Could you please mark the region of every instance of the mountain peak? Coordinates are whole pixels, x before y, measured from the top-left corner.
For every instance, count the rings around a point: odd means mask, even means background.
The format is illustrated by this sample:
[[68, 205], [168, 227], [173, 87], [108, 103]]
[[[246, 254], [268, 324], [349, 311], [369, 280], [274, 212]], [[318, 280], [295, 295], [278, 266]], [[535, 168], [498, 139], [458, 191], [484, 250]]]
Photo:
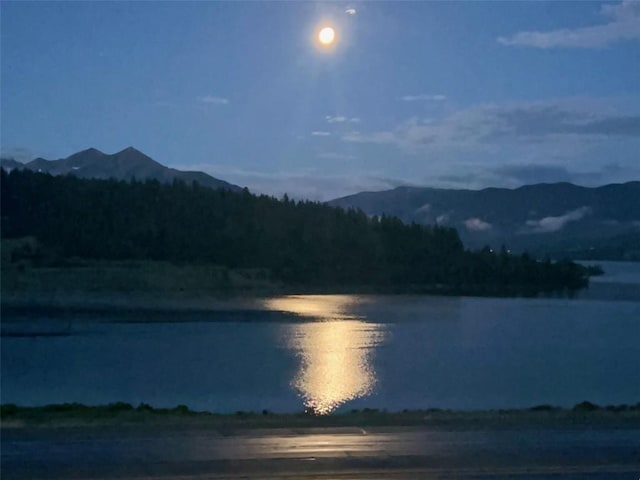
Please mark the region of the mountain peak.
[[100, 155], [104, 155], [104, 153], [97, 149], [92, 147], [91, 147], [84, 150], [80, 151], [73, 155], [84, 155], [88, 154], [93, 155], [99, 154]]
[[[114, 154], [106, 154], [94, 148], [89, 148], [71, 155], [65, 159], [55, 160], [36, 159], [25, 166], [26, 168], [37, 171], [45, 172], [55, 175], [65, 175], [69, 174], [85, 178], [112, 178], [124, 180], [135, 178], [139, 180], [148, 179], [155, 179], [161, 182], [171, 182], [175, 180], [181, 180], [189, 184], [195, 181], [206, 187], [236, 191], [242, 191], [241, 187], [226, 182], [201, 172], [189, 172], [171, 169], [159, 163], [147, 155], [132, 146], [128, 147]], [[20, 165], [7, 164], [6, 168], [18, 168]]]
[[131, 146], [130, 146], [110, 156], [113, 157], [112, 158], [127, 162], [134, 162], [151, 163], [155, 164], [160, 165], [160, 164], [144, 153], [137, 149]]
[[146, 155], [137, 149], [132, 146], [129, 146], [119, 152], [115, 153], [117, 154], [115, 155], [124, 153], [131, 154], [135, 154]]

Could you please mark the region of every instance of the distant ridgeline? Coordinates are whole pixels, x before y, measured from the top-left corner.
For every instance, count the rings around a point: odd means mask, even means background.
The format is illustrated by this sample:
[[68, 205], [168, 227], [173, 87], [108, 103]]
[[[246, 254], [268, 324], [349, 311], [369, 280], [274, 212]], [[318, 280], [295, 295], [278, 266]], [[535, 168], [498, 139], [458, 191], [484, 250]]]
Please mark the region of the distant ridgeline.
[[80, 179], [72, 176], [52, 176], [25, 170], [1, 171], [2, 238], [34, 236], [48, 253], [59, 259], [152, 260], [217, 265], [232, 268], [264, 268], [273, 279], [295, 286], [341, 291], [403, 291], [482, 294], [494, 295], [523, 294], [584, 287], [588, 283], [587, 269], [570, 262], [537, 261], [524, 254], [513, 257], [504, 249], [497, 254], [487, 248], [476, 252], [466, 251], [455, 229], [439, 226], [407, 225], [394, 217], [369, 217], [360, 211], [342, 209], [308, 201], [277, 200], [271, 197], [202, 187], [197, 184], [125, 181]]

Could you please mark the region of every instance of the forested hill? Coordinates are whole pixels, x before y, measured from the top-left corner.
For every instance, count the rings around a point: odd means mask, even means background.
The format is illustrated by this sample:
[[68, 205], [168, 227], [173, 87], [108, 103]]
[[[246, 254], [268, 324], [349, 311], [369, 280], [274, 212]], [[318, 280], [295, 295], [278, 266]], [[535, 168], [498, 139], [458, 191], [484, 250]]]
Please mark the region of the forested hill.
[[43, 247], [59, 258], [162, 260], [219, 265], [231, 268], [262, 268], [274, 279], [293, 285], [345, 288], [349, 286], [379, 288], [383, 290], [412, 290], [504, 294], [585, 286], [587, 280], [584, 268], [569, 262], [537, 262], [526, 255], [512, 256], [503, 251], [497, 254], [487, 250], [472, 252], [465, 250], [455, 229], [440, 226], [406, 225], [394, 217], [369, 217], [360, 211], [342, 209], [311, 202], [280, 201], [270, 197], [207, 188], [178, 182], [168, 185], [156, 181], [136, 182], [82, 179], [71, 176], [54, 176], [23, 170], [3, 171], [1, 175], [2, 237], [9, 238], [35, 236]]

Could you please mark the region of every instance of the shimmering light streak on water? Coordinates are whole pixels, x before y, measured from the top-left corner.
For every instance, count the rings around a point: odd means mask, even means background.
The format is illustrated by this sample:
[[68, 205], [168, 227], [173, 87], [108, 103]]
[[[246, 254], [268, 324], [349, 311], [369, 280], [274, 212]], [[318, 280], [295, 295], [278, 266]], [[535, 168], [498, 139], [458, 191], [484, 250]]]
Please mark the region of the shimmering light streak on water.
[[264, 300], [264, 306], [270, 310], [291, 313], [304, 317], [325, 321], [332, 320], [358, 319], [362, 317], [356, 312], [358, 305], [366, 302], [365, 298], [352, 295], [292, 295], [288, 296], [276, 297]]
[[287, 347], [295, 351], [300, 359], [300, 367], [291, 383], [303, 398], [305, 407], [317, 414], [328, 414], [345, 402], [368, 395], [373, 391], [376, 383], [376, 373], [373, 367], [372, 359], [374, 348], [384, 340], [384, 326], [361, 321], [354, 308], [363, 300], [353, 296], [311, 296], [288, 296], [268, 300], [268, 307], [272, 309], [296, 314], [316, 321], [284, 325], [283, 338], [287, 339]]
[[304, 399], [305, 407], [317, 414], [328, 414], [342, 404], [350, 400], [365, 396], [371, 393], [376, 383], [376, 375], [371, 358], [375, 347], [382, 341], [384, 336], [381, 326], [354, 320], [335, 321], [294, 324], [285, 327], [289, 330], [290, 347], [299, 354], [301, 365], [292, 383]]

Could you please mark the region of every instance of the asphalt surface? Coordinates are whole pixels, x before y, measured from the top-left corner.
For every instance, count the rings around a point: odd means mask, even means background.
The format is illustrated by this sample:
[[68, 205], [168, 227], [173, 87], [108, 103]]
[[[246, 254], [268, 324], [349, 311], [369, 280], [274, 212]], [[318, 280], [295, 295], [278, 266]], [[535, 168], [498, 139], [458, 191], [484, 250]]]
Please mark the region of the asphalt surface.
[[540, 479], [547, 478], [633, 480], [640, 478], [640, 428], [572, 428], [476, 429], [449, 431], [440, 429], [391, 427], [370, 429], [344, 428], [292, 430], [279, 429], [223, 431], [219, 430], [169, 427], [108, 428], [104, 429], [80, 427], [51, 429], [19, 428], [2, 430], [1, 474], [4, 480], [21, 479], [225, 479], [398, 479]]

